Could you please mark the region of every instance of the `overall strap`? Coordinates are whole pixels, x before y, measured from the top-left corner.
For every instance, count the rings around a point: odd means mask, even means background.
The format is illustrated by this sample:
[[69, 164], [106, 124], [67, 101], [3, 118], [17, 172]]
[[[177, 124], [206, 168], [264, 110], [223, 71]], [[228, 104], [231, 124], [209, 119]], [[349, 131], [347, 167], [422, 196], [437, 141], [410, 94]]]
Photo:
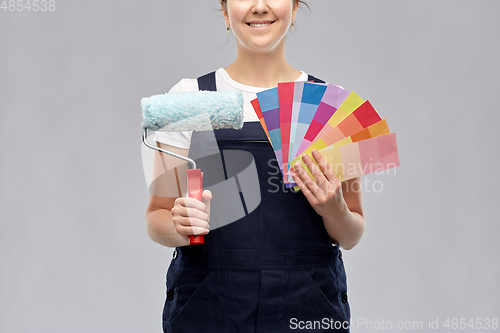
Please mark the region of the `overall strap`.
[[308, 81], [312, 81], [316, 83], [326, 83], [326, 82], [311, 75], [308, 75]]
[[197, 79], [200, 92], [201, 91], [217, 91], [216, 80], [216, 75], [215, 71], [201, 76]]

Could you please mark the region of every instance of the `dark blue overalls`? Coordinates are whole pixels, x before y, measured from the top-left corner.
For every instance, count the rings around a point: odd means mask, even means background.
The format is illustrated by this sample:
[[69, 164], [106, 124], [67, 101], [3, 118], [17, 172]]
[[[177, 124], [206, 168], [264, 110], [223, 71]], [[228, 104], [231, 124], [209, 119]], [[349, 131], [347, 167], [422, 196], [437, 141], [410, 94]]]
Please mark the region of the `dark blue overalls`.
[[[163, 332], [180, 333], [220, 333], [231, 332], [274, 333], [303, 331], [312, 332], [324, 332], [331, 331], [348, 332], [350, 313], [347, 297], [346, 278], [341, 253], [338, 246], [333, 246], [326, 231], [321, 217], [313, 209], [301, 192], [295, 193], [283, 187], [281, 177], [275, 177], [270, 181], [271, 175], [276, 175], [277, 163], [273, 150], [259, 122], [245, 123], [242, 130], [215, 130], [220, 151], [243, 150], [252, 154], [257, 168], [261, 197], [260, 205], [244, 217], [223, 227], [212, 230], [205, 237], [205, 244], [200, 246], [188, 246], [176, 248], [167, 275], [167, 294], [163, 315]], [[210, 73], [198, 79], [200, 90], [216, 91], [215, 73]], [[214, 197], [211, 203], [211, 210], [230, 209]], [[203, 139], [194, 131], [191, 143], [190, 154]], [[202, 160], [199, 165], [204, 174], [204, 183], [207, 178]], [[323, 82], [311, 76], [310, 81]]]

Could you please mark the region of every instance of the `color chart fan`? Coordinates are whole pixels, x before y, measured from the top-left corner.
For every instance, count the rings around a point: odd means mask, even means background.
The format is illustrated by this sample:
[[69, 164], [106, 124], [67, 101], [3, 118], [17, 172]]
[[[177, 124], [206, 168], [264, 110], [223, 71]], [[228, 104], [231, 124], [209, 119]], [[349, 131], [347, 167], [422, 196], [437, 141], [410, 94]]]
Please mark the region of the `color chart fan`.
[[395, 133], [390, 133], [386, 120], [381, 118], [369, 101], [365, 101], [355, 93], [334, 85], [308, 82], [289, 82], [280, 84], [276, 87], [257, 94], [257, 99], [253, 100], [252, 104], [272, 145], [287, 187], [295, 186], [291, 173], [290, 167], [300, 162], [312, 176], [300, 157], [304, 154], [310, 155], [313, 149], [319, 150], [334, 170], [341, 181], [400, 166]]

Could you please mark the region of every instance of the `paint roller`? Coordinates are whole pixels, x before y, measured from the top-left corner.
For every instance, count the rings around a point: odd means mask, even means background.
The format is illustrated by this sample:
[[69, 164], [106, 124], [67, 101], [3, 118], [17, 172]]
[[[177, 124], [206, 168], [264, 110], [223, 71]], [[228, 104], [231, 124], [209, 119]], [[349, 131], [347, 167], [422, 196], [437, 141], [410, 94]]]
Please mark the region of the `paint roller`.
[[[148, 131], [180, 132], [187, 131], [210, 131], [214, 129], [241, 129], [243, 125], [243, 97], [240, 91], [227, 90], [214, 92], [210, 91], [175, 93], [156, 95], [146, 98], [142, 98], [141, 103], [143, 117], [142, 128], [143, 126], [142, 139], [145, 146], [149, 148], [183, 160], [188, 163], [187, 177], [188, 183], [188, 196], [202, 201], [203, 184], [201, 170], [196, 168], [196, 162], [189, 158], [161, 148], [151, 144], [147, 141]], [[204, 244], [204, 239], [203, 235], [189, 235], [190, 244]]]

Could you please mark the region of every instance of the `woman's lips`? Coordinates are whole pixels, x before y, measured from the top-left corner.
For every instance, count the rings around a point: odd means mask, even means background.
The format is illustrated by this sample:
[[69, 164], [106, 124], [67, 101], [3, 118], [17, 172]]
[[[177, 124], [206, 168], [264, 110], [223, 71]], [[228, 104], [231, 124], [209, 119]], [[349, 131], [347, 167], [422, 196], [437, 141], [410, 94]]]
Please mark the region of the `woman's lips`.
[[250, 26], [250, 27], [257, 28], [262, 28], [270, 25], [274, 23], [276, 21], [252, 21], [254, 22], [250, 22], [246, 24]]

